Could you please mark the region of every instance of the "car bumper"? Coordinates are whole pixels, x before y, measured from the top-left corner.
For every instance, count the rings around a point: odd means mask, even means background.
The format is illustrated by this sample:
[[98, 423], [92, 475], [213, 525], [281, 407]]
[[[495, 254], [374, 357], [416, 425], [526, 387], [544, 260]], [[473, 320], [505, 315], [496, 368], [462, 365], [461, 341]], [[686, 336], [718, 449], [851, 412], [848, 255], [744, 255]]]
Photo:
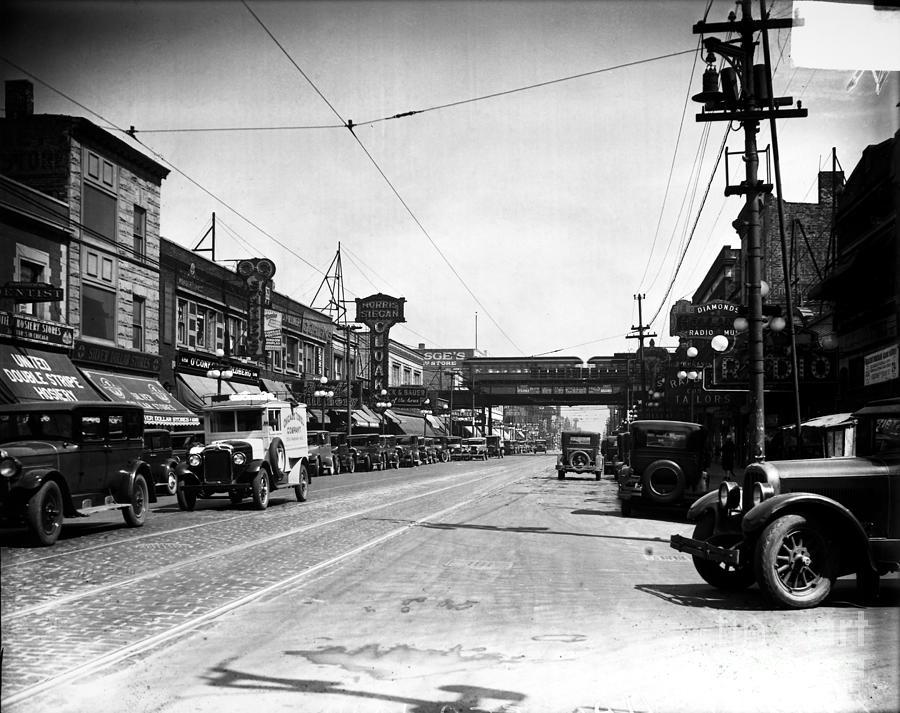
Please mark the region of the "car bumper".
[[714, 545], [709, 542], [686, 537], [678, 534], [673, 534], [670, 539], [670, 546], [677, 551], [684, 552], [698, 558], [715, 562], [736, 566], [740, 564], [740, 549], [725, 548]]

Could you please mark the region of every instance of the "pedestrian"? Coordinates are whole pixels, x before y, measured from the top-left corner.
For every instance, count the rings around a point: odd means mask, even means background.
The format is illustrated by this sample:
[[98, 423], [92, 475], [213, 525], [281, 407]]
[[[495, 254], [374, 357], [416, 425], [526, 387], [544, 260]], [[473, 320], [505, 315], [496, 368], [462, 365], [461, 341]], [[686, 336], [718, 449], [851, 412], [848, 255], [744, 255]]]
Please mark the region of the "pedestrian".
[[721, 465], [724, 472], [724, 480], [729, 481], [734, 481], [734, 466], [735, 452], [736, 448], [732, 434], [728, 432], [722, 445], [721, 454]]

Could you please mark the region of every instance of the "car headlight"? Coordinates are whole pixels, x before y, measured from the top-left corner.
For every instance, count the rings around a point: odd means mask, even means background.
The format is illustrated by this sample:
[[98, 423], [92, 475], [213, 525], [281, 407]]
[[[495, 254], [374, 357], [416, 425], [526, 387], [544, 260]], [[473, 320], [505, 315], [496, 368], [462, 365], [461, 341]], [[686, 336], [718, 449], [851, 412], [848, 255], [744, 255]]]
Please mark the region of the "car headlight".
[[233, 463], [238, 466], [243, 465], [246, 461], [246, 457], [244, 453], [240, 452], [235, 452], [232, 457]]
[[0, 462], [0, 476], [7, 478], [12, 478], [19, 474], [20, 468], [20, 462], [16, 459], [8, 456], [1, 459]]
[[729, 509], [734, 509], [740, 506], [741, 491], [740, 487], [737, 483], [726, 481], [719, 486], [718, 495], [719, 504], [722, 508]]
[[201, 455], [198, 453], [191, 453], [188, 458], [188, 462], [189, 466], [194, 467], [200, 466], [201, 462]]
[[755, 506], [774, 495], [774, 489], [770, 484], [762, 482], [758, 482], [753, 485], [752, 495], [753, 505]]

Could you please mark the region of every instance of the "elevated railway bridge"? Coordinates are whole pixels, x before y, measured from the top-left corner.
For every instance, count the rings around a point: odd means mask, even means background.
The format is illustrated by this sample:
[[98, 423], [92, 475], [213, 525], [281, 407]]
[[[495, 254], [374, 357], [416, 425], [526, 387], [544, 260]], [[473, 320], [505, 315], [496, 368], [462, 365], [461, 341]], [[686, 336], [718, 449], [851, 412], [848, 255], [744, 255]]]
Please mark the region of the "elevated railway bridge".
[[496, 406], [566, 406], [589, 405], [626, 406], [630, 365], [633, 370], [635, 361], [625, 356], [596, 356], [584, 361], [577, 357], [471, 357], [464, 360], [457, 369], [444, 371], [444, 374], [456, 374], [456, 388], [439, 390], [439, 397], [456, 408], [484, 408]]

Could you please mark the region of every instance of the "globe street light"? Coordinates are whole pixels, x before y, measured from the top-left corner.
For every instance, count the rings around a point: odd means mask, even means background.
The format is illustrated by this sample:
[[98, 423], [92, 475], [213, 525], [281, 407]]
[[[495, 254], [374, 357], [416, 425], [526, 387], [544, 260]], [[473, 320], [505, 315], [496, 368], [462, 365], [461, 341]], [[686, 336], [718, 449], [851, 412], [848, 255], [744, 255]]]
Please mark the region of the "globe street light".
[[233, 377], [234, 373], [229, 364], [224, 361], [225, 353], [222, 348], [215, 349], [216, 361], [215, 365], [206, 372], [207, 378], [217, 379], [217, 396], [221, 396], [221, 383], [223, 379], [229, 380]]
[[383, 389], [379, 392], [382, 400], [376, 402], [375, 407], [380, 411], [381, 415], [380, 434], [384, 433], [384, 412], [392, 407], [392, 402], [386, 400], [387, 394], [387, 390]]
[[319, 380], [322, 388], [314, 391], [313, 396], [321, 399], [321, 423], [323, 430], [325, 425], [325, 420], [326, 400], [334, 397], [334, 390], [328, 390], [324, 388], [328, 381], [327, 376], [322, 376]]
[[427, 431], [427, 424], [428, 422], [427, 417], [432, 414], [432, 411], [428, 409], [430, 401], [427, 397], [423, 402], [423, 408], [421, 412], [423, 416], [423, 439], [426, 435]]

